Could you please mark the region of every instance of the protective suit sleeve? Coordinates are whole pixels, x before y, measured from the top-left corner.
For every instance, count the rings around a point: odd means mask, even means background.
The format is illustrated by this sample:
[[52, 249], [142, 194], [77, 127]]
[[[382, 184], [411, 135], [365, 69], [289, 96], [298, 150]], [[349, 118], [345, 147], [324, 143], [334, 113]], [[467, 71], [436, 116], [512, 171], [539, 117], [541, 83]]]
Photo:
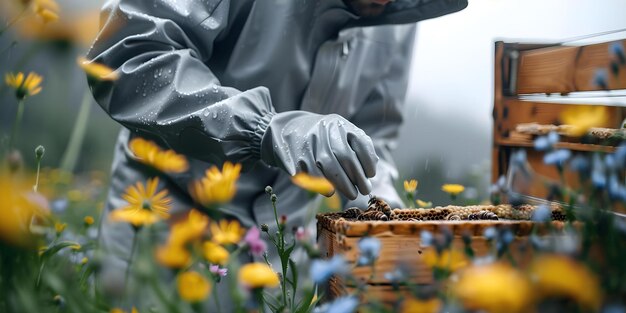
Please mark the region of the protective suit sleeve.
[[91, 84], [92, 91], [99, 105], [115, 120], [134, 132], [147, 134], [160, 139], [168, 146], [184, 154], [209, 162], [220, 162], [225, 159], [250, 165], [260, 158], [260, 141], [274, 113], [268, 88], [258, 87], [243, 92], [234, 88], [223, 86], [206, 64], [213, 52], [215, 42], [223, 32], [227, 31], [230, 1], [224, 0], [191, 1], [139, 0], [123, 0], [107, 2], [103, 11], [101, 32], [87, 56], [90, 60], [107, 65], [119, 72], [119, 79], [112, 82]]
[[[397, 44], [394, 48], [394, 55], [381, 73], [381, 77], [371, 90], [361, 108], [349, 120], [367, 133], [373, 141], [377, 154], [380, 158], [377, 167], [376, 176], [371, 179], [372, 187], [372, 194], [385, 200], [394, 208], [404, 207], [403, 203], [394, 186], [394, 180], [398, 178], [398, 171], [391, 155], [391, 151], [395, 144], [403, 118], [404, 101], [407, 89], [411, 57], [412, 55], [416, 26], [402, 26], [402, 30], [395, 34], [399, 37], [394, 40]], [[349, 201], [343, 206], [352, 207], [366, 208], [369, 198], [365, 196], [359, 196], [354, 201]]]

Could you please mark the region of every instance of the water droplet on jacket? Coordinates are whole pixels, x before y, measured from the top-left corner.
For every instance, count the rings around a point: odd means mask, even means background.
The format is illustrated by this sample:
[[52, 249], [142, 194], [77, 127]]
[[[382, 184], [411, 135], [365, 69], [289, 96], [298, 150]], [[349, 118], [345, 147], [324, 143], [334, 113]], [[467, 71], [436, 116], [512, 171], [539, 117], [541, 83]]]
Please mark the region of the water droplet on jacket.
[[208, 108], [205, 108], [203, 112], [204, 117], [205, 116], [207, 116], [211, 113], [210, 112]]
[[208, 17], [204, 24], [210, 29], [215, 29], [219, 27], [219, 22], [213, 17]]
[[217, 86], [215, 84], [212, 89], [213, 93], [219, 93], [219, 90]]
[[215, 111], [212, 115], [212, 116], [214, 119], [218, 117], [216, 116], [218, 116], [216, 112]]

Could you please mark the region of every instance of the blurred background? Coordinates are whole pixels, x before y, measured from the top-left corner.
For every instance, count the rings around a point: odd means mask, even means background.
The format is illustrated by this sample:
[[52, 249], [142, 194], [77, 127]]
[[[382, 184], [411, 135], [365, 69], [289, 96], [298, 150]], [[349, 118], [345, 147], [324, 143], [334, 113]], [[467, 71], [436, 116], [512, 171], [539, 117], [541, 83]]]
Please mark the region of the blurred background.
[[[460, 183], [469, 186], [463, 196], [475, 202], [486, 198], [489, 180], [492, 129], [491, 110], [492, 106], [494, 41], [500, 39], [525, 42], [560, 42], [569, 38], [626, 28], [626, 0], [589, 1], [585, 0], [470, 0], [470, 6], [462, 12], [419, 23], [405, 110], [405, 119], [395, 156], [400, 171], [399, 184], [405, 179], [416, 178], [420, 181], [418, 198], [442, 205], [450, 198], [438, 189], [444, 183]], [[108, 172], [119, 125], [114, 122], [89, 98], [85, 98], [86, 84], [84, 75], [75, 64], [77, 56], [84, 54], [98, 29], [98, 11], [104, 0], [57, 0], [61, 6], [61, 20], [44, 27], [27, 19], [17, 22], [14, 29], [0, 38], [0, 47], [11, 47], [0, 52], [0, 72], [17, 71], [36, 71], [44, 76], [43, 92], [27, 101], [20, 136], [17, 147], [23, 152], [25, 161], [32, 166], [34, 162], [34, 148], [41, 143], [46, 146], [43, 167], [64, 167], [78, 171]], [[0, 128], [5, 134], [13, 124], [16, 108], [12, 92], [3, 83], [0, 89]], [[15, 1], [3, 0], [0, 6], [3, 26], [16, 11]], [[72, 133], [79, 113], [86, 117], [84, 138]], [[80, 157], [75, 159], [66, 149], [71, 140], [82, 141]], [[12, 44], [15, 38], [20, 38], [20, 43]], [[81, 105], [85, 100], [89, 101], [88, 105]]]

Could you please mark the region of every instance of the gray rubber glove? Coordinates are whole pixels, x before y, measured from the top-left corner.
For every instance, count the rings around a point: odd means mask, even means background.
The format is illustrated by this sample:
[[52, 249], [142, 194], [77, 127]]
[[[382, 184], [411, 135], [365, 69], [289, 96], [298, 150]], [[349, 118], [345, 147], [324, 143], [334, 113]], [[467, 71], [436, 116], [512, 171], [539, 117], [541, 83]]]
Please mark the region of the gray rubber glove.
[[360, 129], [342, 117], [336, 114], [322, 115], [304, 111], [290, 111], [276, 114], [271, 120], [263, 136], [261, 146], [261, 158], [265, 163], [282, 168], [292, 175], [301, 172], [306, 172], [311, 175], [324, 176], [334, 185], [337, 190], [349, 199], [354, 199], [358, 196], [357, 188], [362, 195], [370, 194], [372, 186], [368, 178], [375, 177], [378, 159], [371, 139]]

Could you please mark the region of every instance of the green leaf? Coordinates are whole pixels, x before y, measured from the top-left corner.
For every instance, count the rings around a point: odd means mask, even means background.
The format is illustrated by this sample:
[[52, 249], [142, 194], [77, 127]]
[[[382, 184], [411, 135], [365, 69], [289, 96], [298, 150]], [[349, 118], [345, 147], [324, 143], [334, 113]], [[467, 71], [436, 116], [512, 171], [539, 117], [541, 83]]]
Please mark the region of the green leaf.
[[61, 250], [68, 247], [72, 246], [79, 245], [77, 242], [67, 241], [62, 241], [52, 246], [47, 248], [41, 255], [41, 260], [47, 259], [56, 254]]

